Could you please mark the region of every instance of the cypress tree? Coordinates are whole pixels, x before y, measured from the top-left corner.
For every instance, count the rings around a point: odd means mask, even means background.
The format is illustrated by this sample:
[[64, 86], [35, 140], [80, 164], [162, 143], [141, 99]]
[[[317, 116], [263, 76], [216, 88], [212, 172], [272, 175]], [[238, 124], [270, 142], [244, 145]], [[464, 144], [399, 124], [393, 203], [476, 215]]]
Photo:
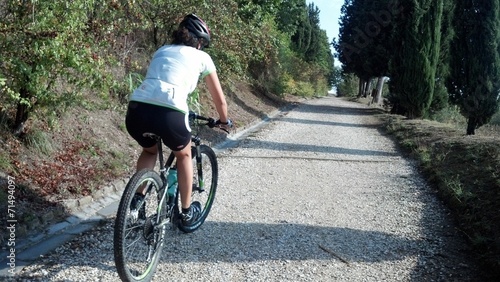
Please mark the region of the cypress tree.
[[442, 25], [441, 26], [441, 44], [438, 65], [437, 63], [436, 80], [433, 98], [429, 112], [430, 115], [448, 106], [449, 98], [448, 90], [446, 86], [446, 81], [450, 74], [450, 43], [454, 36], [453, 21], [452, 23], [454, 9], [455, 5], [453, 0], [444, 0]]
[[[310, 40], [309, 45], [307, 49], [304, 54], [306, 62], [311, 62], [316, 61], [319, 54], [321, 50], [321, 44], [325, 42], [322, 41], [321, 35], [322, 30], [320, 28], [320, 24], [319, 15], [320, 11], [318, 7], [312, 3], [308, 5], [308, 17], [310, 29]], [[328, 40], [325, 41], [328, 43]]]
[[339, 61], [343, 64], [343, 69], [344, 73], [353, 73], [364, 80], [368, 80], [371, 76], [365, 71], [364, 64], [365, 54], [371, 41], [364, 31], [366, 20], [364, 9], [366, 5], [367, 0], [345, 0], [342, 10], [342, 15], [340, 19], [339, 40], [335, 47]]
[[[362, 83], [369, 82], [373, 77], [377, 77], [381, 80], [389, 74], [389, 62], [393, 52], [390, 39], [393, 28], [394, 20], [398, 13], [400, 12], [391, 0], [346, 0], [342, 8], [342, 15], [340, 23], [339, 42], [335, 46], [340, 61], [343, 65], [343, 69], [344, 73], [353, 73], [361, 78]], [[360, 96], [366, 90], [364, 86], [360, 84]]]
[[401, 2], [404, 10], [398, 17], [394, 34], [394, 38], [395, 54], [390, 64], [391, 76], [390, 87], [392, 94], [391, 102], [395, 105], [392, 112], [405, 115], [410, 118], [419, 118], [424, 117], [427, 113], [433, 100], [433, 96], [435, 87], [436, 71], [440, 56], [441, 34], [441, 26], [443, 11], [443, 0], [406, 0]]
[[306, 53], [309, 49], [311, 45], [312, 39], [313, 33], [312, 35], [313, 28], [310, 21], [308, 8], [305, 2], [306, 1], [302, 1], [302, 8], [300, 17], [298, 20], [295, 34], [292, 35], [291, 39], [294, 45], [295, 50], [299, 56], [305, 59]]
[[500, 78], [500, 5], [498, 0], [485, 0], [481, 1], [463, 0], [457, 2], [455, 12], [454, 25], [456, 36], [451, 46], [451, 75], [447, 84], [450, 94], [450, 100], [461, 108], [462, 113], [468, 121], [466, 135], [474, 135], [476, 129], [487, 123], [499, 108]]

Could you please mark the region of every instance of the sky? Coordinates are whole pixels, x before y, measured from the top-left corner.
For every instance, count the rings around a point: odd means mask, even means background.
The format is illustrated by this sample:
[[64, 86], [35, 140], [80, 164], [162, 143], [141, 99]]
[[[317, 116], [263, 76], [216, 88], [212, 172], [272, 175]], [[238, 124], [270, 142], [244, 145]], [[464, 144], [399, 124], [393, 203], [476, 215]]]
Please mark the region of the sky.
[[[343, 0], [316, 0], [312, 1], [310, 0], [306, 0], [307, 4], [313, 3], [319, 8], [320, 12], [320, 27], [327, 32], [327, 34], [330, 44], [334, 38], [338, 38], [339, 24], [338, 24], [340, 16], [342, 6], [344, 2]], [[339, 64], [336, 60], [335, 65]]]

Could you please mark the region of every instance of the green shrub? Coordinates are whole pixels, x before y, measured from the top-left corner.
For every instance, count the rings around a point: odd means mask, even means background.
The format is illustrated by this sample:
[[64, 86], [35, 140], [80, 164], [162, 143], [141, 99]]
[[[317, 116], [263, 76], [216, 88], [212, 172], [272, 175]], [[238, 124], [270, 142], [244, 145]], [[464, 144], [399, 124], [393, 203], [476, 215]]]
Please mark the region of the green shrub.
[[313, 85], [307, 82], [303, 82], [299, 81], [298, 83], [297, 81], [297, 86], [294, 93], [291, 94], [299, 96], [304, 97], [312, 97], [316, 95]]
[[500, 111], [496, 111], [498, 112], [494, 115], [493, 116], [490, 122], [491, 126], [492, 125], [500, 126]]
[[190, 94], [189, 93], [188, 99], [188, 103], [189, 109], [195, 112], [200, 113], [202, 109], [201, 107], [200, 98], [200, 94], [199, 89], [197, 89]]
[[34, 149], [36, 152], [41, 153], [45, 155], [50, 155], [53, 151], [53, 147], [50, 138], [46, 132], [37, 129], [30, 132], [24, 136], [25, 143], [30, 147]]
[[0, 171], [12, 171], [13, 167], [10, 161], [10, 159], [8, 153], [4, 151], [0, 151]]
[[337, 90], [337, 92], [339, 96], [352, 97], [356, 97], [358, 94], [359, 79], [353, 74], [348, 74], [343, 76], [341, 81]]
[[450, 105], [438, 111], [430, 116], [430, 119], [441, 123], [446, 123], [456, 125], [460, 127], [462, 127], [466, 124], [466, 120], [460, 112], [458, 107], [456, 106]]

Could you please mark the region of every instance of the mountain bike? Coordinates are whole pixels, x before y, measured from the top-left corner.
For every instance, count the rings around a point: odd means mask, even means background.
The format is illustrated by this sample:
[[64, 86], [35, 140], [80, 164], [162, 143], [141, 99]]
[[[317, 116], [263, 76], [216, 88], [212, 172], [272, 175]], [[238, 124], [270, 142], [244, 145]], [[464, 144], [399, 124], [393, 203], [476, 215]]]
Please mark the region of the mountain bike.
[[[152, 169], [144, 169], [137, 172], [133, 175], [126, 186], [120, 201], [114, 227], [114, 257], [117, 270], [122, 281], [148, 281], [152, 279], [161, 255], [168, 228], [175, 231], [177, 228], [186, 233], [190, 233], [196, 230], [203, 224], [209, 213], [215, 198], [218, 179], [218, 166], [215, 152], [207, 145], [201, 143], [201, 139], [197, 133], [192, 135], [193, 178], [192, 201], [200, 201], [202, 209], [200, 216], [192, 225], [186, 226], [181, 223], [180, 216], [180, 196], [176, 176], [176, 158], [172, 151], [164, 163], [161, 137], [151, 133], [147, 133], [143, 135], [155, 139], [157, 143], [159, 162], [159, 172]], [[227, 132], [218, 121], [190, 112], [189, 119], [191, 124], [200, 126], [217, 127]]]

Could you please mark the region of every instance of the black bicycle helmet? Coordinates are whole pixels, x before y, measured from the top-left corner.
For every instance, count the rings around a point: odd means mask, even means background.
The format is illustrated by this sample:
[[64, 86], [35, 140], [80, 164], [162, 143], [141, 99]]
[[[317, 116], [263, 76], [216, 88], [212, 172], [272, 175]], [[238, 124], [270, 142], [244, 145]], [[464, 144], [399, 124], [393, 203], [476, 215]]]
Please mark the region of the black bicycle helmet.
[[200, 18], [194, 14], [190, 14], [186, 16], [185, 16], [183, 20], [180, 24], [180, 27], [185, 27], [197, 37], [201, 39], [203, 39], [203, 47], [208, 47], [208, 46], [210, 42], [210, 30], [207, 24]]

